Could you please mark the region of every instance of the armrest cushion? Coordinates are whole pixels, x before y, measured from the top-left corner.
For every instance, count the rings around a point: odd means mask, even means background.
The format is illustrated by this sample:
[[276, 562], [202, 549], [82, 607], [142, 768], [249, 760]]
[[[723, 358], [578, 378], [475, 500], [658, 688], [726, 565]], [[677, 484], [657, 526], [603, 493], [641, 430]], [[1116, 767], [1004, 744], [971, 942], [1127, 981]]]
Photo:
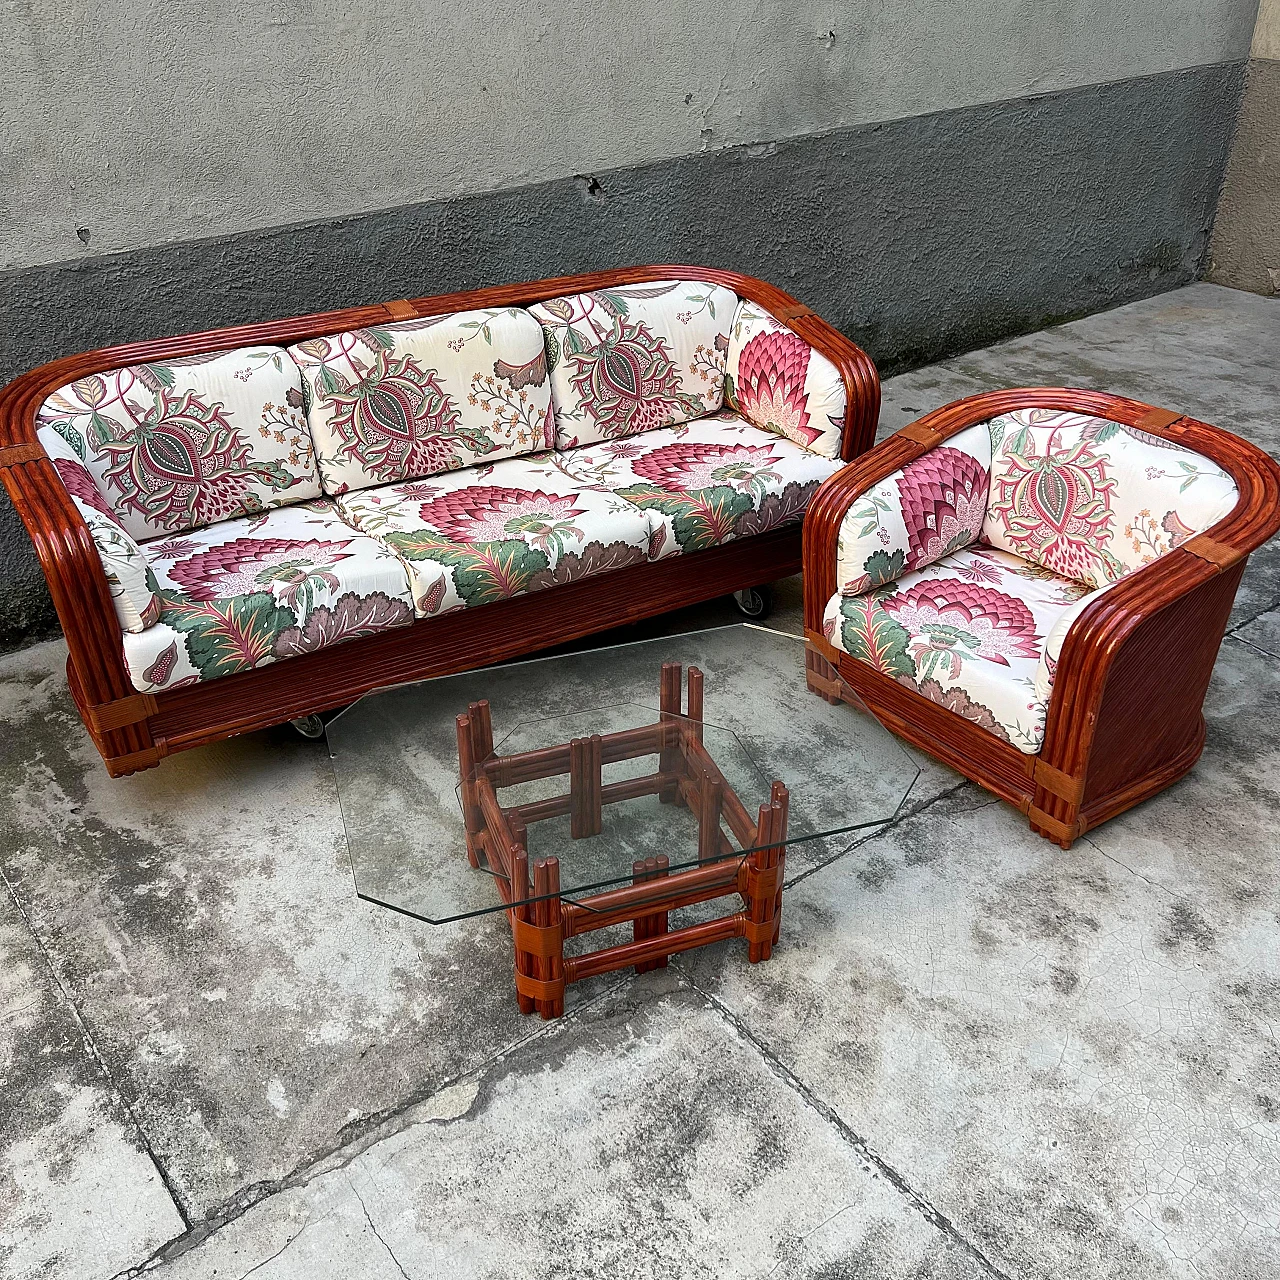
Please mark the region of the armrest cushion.
[[729, 335], [726, 368], [726, 395], [730, 404], [756, 427], [784, 436], [811, 452], [833, 459], [840, 458], [847, 399], [844, 378], [833, 362], [810, 345], [783, 322], [752, 301], [744, 299], [739, 303]]
[[987, 507], [991, 459], [990, 436], [985, 422], [964, 430], [873, 485], [852, 502], [841, 522], [837, 546], [836, 584], [842, 594], [855, 595], [937, 561], [944, 556], [979, 539]]
[[156, 622], [161, 610], [160, 599], [152, 588], [147, 560], [138, 543], [121, 525], [90, 473], [69, 443], [53, 427], [41, 427], [37, 433], [37, 439], [52, 463], [78, 512], [85, 521], [97, 550], [121, 627], [126, 632], [140, 633]]

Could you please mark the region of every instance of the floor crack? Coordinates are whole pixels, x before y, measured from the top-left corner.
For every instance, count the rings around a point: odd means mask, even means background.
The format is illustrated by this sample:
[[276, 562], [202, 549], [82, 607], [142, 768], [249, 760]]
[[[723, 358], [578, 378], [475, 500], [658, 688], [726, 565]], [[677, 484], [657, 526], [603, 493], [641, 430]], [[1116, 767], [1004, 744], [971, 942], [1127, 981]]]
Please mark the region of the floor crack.
[[845, 1122], [831, 1105], [827, 1103], [752, 1032], [747, 1023], [715, 996], [686, 975], [689, 984], [761, 1057], [771, 1072], [798, 1095], [804, 1103], [838, 1133], [840, 1137], [897, 1190], [923, 1218], [964, 1251], [994, 1280], [1012, 1280], [1011, 1276], [995, 1264], [950, 1219], [911, 1184], [909, 1180], [871, 1147], [867, 1139]]
[[407, 1114], [467, 1079], [483, 1079], [498, 1065], [530, 1043], [559, 1031], [608, 998], [628, 980], [624, 978], [606, 985], [599, 993], [575, 1006], [558, 1019], [538, 1024], [535, 1029], [509, 1042], [480, 1063], [454, 1073], [430, 1088], [411, 1095], [392, 1108], [365, 1119], [360, 1132], [324, 1151], [312, 1155], [283, 1176], [242, 1187], [233, 1197], [207, 1212], [201, 1220], [154, 1250], [147, 1258], [117, 1274], [112, 1280], [129, 1280], [194, 1249], [252, 1209], [282, 1192], [301, 1189], [318, 1177], [346, 1170], [364, 1151], [416, 1124]]
[[370, 1229], [381, 1244], [399, 1271], [404, 1280], [411, 1280], [407, 1273], [389, 1244], [379, 1231], [371, 1216], [363, 1197], [352, 1179], [348, 1176], [346, 1180], [361, 1207], [366, 1221]]
[[91, 1028], [57, 969], [52, 956], [39, 935], [13, 884], [1, 867], [0, 878], [43, 960], [79, 1031], [85, 1053], [97, 1066], [119, 1106], [132, 1122], [138, 1142], [154, 1167], [180, 1218], [186, 1231], [191, 1231], [193, 1224], [183, 1200], [154, 1148], [132, 1103], [128, 1101], [97, 1045]]

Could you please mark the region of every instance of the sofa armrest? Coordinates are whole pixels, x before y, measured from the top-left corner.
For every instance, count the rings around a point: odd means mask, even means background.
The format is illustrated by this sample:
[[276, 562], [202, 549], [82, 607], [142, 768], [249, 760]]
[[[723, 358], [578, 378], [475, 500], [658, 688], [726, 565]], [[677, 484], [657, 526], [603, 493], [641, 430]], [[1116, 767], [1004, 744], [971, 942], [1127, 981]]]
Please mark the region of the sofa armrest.
[[[101, 557], [88, 526], [63, 483], [54, 463], [36, 437], [36, 413], [58, 376], [65, 379], [64, 366], [74, 364], [74, 357], [22, 376], [0, 392], [0, 479], [29, 535], [49, 588], [67, 643], [76, 699], [94, 708], [132, 697], [134, 692], [123, 661], [121, 625]], [[121, 734], [121, 744], [126, 751], [148, 743], [129, 729]]]

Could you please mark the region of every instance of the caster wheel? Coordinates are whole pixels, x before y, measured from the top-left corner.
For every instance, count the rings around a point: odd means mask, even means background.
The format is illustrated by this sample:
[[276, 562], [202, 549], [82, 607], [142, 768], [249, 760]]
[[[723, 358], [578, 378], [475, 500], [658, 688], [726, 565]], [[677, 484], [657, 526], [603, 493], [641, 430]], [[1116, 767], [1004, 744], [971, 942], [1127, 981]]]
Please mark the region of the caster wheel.
[[773, 594], [770, 586], [760, 586], [733, 593], [733, 597], [736, 607], [743, 616], [753, 621], [758, 621], [765, 618], [771, 613], [773, 605]]
[[325, 720], [318, 714], [313, 714], [294, 719], [289, 722], [294, 729], [303, 737], [312, 740], [318, 740], [323, 738], [325, 734]]

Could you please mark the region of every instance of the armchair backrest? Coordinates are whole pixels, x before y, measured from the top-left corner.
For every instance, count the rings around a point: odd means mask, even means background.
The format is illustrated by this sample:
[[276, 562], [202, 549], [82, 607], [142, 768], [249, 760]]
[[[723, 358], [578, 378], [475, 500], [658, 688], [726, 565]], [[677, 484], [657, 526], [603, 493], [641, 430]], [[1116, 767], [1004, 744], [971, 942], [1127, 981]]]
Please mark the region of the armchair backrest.
[[1238, 493], [1234, 480], [1213, 461], [1161, 437], [1099, 417], [1057, 409], [1022, 408], [991, 420], [988, 425], [991, 445], [990, 497], [981, 536], [992, 546], [1009, 551], [1065, 577], [1099, 588], [1124, 577], [1222, 519], [1235, 505]]

